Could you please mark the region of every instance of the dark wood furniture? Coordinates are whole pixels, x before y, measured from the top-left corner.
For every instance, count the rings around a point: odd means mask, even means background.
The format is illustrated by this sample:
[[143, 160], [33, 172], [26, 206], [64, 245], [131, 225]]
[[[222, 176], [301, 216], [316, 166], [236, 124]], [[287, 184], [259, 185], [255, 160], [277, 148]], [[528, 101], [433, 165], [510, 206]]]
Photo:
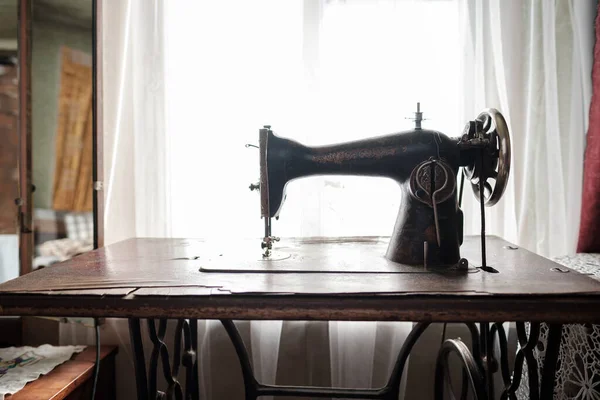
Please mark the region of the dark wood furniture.
[[[290, 255], [270, 264], [261, 260], [259, 242], [234, 243], [226, 241], [214, 243], [185, 239], [132, 239], [102, 248], [0, 285], [0, 313], [4, 315], [23, 315], [117, 317], [129, 318], [134, 351], [139, 398], [155, 398], [157, 365], [159, 361], [171, 363], [166, 346], [162, 340], [168, 319], [177, 319], [176, 356], [172, 359], [176, 373], [183, 364], [191, 376], [197, 375], [195, 328], [196, 319], [221, 319], [236, 347], [244, 372], [247, 399], [270, 394], [293, 395], [317, 395], [314, 388], [282, 388], [255, 383], [241, 340], [230, 320], [239, 319], [418, 321], [398, 358], [398, 376], [389, 383], [397, 384], [410, 349], [430, 322], [463, 322], [469, 327], [475, 347], [469, 350], [458, 341], [447, 341], [439, 357], [438, 386], [444, 382], [446, 357], [455, 352], [464, 360], [466, 381], [481, 398], [491, 398], [491, 375], [496, 372], [503, 375], [507, 393], [515, 393], [521, 375], [514, 380], [508, 372], [505, 335], [500, 322], [516, 321], [521, 346], [515, 367], [522, 367], [524, 358], [531, 372], [538, 365], [533, 356], [540, 322], [548, 322], [551, 329], [540, 386], [532, 384], [533, 398], [547, 398], [553, 387], [556, 357], [562, 323], [600, 323], [600, 282], [515, 246], [497, 237], [489, 237], [487, 242], [488, 263], [497, 273], [483, 271], [474, 266], [480, 261], [478, 237], [467, 237], [460, 251], [472, 264], [468, 270], [435, 270], [391, 264], [384, 256], [388, 240], [377, 238], [309, 239], [283, 240], [277, 252]], [[141, 340], [140, 319], [146, 319], [156, 354], [151, 357], [148, 375]], [[395, 388], [382, 392], [347, 393], [334, 389], [319, 392], [330, 397], [393, 398]], [[168, 392], [176, 393], [179, 383], [170, 375]], [[493, 354], [494, 342], [505, 348], [500, 356]], [[525, 331], [524, 322], [532, 322], [530, 333]], [[188, 378], [188, 390], [198, 392]]]
[[[35, 228], [33, 211], [34, 199], [33, 165], [32, 118], [32, 0], [15, 0], [18, 4], [18, 46], [17, 57], [18, 75], [17, 106], [18, 112], [14, 115], [18, 142], [18, 184], [15, 195], [10, 199], [12, 206], [7, 208], [7, 201], [0, 201], [3, 205], [0, 215], [0, 231], [7, 222], [6, 215], [12, 220], [18, 220], [12, 231], [19, 233], [19, 274], [23, 275], [31, 272], [34, 253], [34, 236]], [[104, 238], [103, 219], [104, 213], [103, 170], [102, 166], [103, 152], [102, 131], [103, 127], [102, 108], [102, 26], [101, 22], [102, 10], [102, 1], [91, 0], [92, 14], [92, 67], [93, 89], [92, 94], [93, 120], [92, 159], [94, 227], [94, 248], [102, 246]], [[0, 56], [5, 56], [4, 51]]]
[[[96, 351], [94, 347], [88, 347], [81, 353], [74, 355], [72, 359], [58, 366], [49, 373], [32, 382], [28, 383], [23, 389], [12, 395], [7, 396], [6, 400], [86, 400], [91, 397]], [[117, 352], [117, 348], [113, 346], [102, 346], [100, 356], [101, 360], [96, 397], [97, 400], [114, 400], [116, 396], [115, 375], [115, 359]]]

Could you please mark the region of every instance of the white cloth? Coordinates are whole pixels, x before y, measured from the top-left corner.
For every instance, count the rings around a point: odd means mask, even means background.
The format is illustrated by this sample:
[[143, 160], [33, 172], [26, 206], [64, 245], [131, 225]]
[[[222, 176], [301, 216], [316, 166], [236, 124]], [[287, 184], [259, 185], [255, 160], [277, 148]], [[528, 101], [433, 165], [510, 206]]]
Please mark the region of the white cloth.
[[15, 393], [22, 389], [27, 383], [36, 380], [42, 375], [47, 374], [57, 366], [70, 359], [74, 353], [78, 353], [84, 350], [86, 346], [54, 346], [45, 344], [38, 347], [12, 347], [0, 349], [0, 400], [4, 399], [5, 395]]

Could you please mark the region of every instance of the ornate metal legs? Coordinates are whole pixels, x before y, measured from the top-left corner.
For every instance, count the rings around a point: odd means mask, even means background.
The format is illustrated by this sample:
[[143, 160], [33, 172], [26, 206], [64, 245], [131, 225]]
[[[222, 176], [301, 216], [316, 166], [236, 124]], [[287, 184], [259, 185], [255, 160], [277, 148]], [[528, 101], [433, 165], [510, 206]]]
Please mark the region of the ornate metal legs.
[[[507, 336], [502, 323], [466, 323], [472, 339], [471, 349], [459, 339], [450, 339], [445, 341], [437, 356], [435, 383], [435, 399], [440, 400], [447, 394], [454, 400], [454, 392], [449, 375], [449, 361], [452, 354], [456, 354], [463, 371], [460, 390], [460, 399], [467, 399], [470, 391], [477, 400], [493, 400], [495, 395], [493, 381], [494, 375], [500, 372], [504, 386], [500, 399], [517, 399], [517, 392], [522, 391], [521, 380], [525, 374], [528, 378], [528, 400], [552, 399], [562, 328], [561, 324], [549, 325], [549, 335], [544, 357], [536, 358], [534, 351], [539, 342], [540, 323], [532, 323], [527, 330], [526, 323], [516, 323], [519, 346], [512, 371], [509, 365], [509, 356]], [[174, 337], [174, 352], [171, 360], [165, 340], [167, 329], [167, 319], [158, 319], [158, 329], [154, 319], [147, 320], [149, 336], [153, 346], [148, 366], [145, 358], [141, 333], [140, 319], [129, 319], [130, 336], [134, 355], [138, 400], [158, 399], [199, 400], [199, 378], [197, 358], [197, 320], [188, 319], [177, 320]], [[407, 338], [401, 349], [388, 382], [384, 387], [376, 389], [355, 389], [267, 385], [256, 380], [246, 348], [234, 323], [229, 319], [221, 322], [233, 344], [242, 369], [246, 400], [254, 400], [261, 396], [291, 396], [321, 398], [345, 398], [394, 400], [398, 399], [401, 378], [409, 355], [418, 339], [429, 326], [428, 322], [417, 323]], [[159, 362], [167, 388], [164, 392], [157, 390]], [[185, 394], [177, 378], [181, 364], [186, 370]], [[540, 377], [538, 374], [538, 362], [544, 365]], [[524, 364], [528, 369], [524, 375]]]
[[[436, 399], [443, 399], [445, 388], [452, 398], [456, 398], [449, 378], [448, 363], [449, 355], [455, 352], [463, 369], [463, 376], [461, 390], [461, 399], [466, 399], [469, 389], [474, 393], [476, 399], [490, 400], [495, 398], [493, 378], [498, 369], [501, 374], [504, 387], [500, 399], [516, 400], [518, 392], [523, 393], [526, 398], [531, 400], [552, 399], [561, 338], [562, 324], [549, 325], [549, 335], [544, 357], [536, 358], [534, 351], [539, 344], [540, 330], [540, 323], [531, 323], [528, 334], [525, 322], [516, 323], [519, 346], [516, 356], [512, 374], [508, 363], [508, 355], [507, 336], [502, 323], [493, 323], [490, 328], [489, 323], [481, 323], [479, 331], [474, 324], [466, 324], [470, 329], [473, 345], [471, 351], [462, 341], [451, 339], [446, 341], [442, 347], [438, 356], [436, 368], [435, 393]], [[528, 377], [528, 384], [521, 386], [521, 381], [524, 376]], [[538, 361], [542, 367], [541, 380], [538, 374]], [[499, 359], [496, 353], [496, 343], [499, 348]], [[527, 368], [527, 373], [523, 374], [525, 364]], [[528, 386], [528, 392], [523, 386]]]
[[133, 353], [137, 395], [139, 400], [144, 400], [149, 399], [148, 392], [148, 386], [146, 374], [146, 365], [142, 339], [140, 324], [140, 320], [136, 318], [130, 318], [129, 323], [130, 341]]
[[476, 362], [467, 346], [460, 340], [450, 339], [445, 341], [439, 352], [436, 365], [435, 384], [435, 399], [443, 399], [445, 386], [450, 388], [451, 395], [454, 399], [454, 392], [447, 369], [450, 354], [455, 353], [458, 355], [463, 366], [463, 373], [461, 389], [461, 399], [466, 399], [469, 387], [474, 394], [476, 399], [483, 399], [487, 397], [484, 381], [484, 376], [480, 367]]
[[[147, 320], [150, 339], [153, 345], [148, 368], [148, 376], [146, 372], [146, 363], [141, 333], [140, 320], [132, 317], [129, 321], [130, 336], [134, 357], [137, 393], [139, 400], [161, 399], [192, 400], [199, 400], [199, 395], [197, 355], [197, 319], [185, 319], [177, 320], [174, 339], [174, 354], [172, 360], [172, 367], [167, 344], [165, 342], [165, 337], [167, 330], [168, 320], [164, 319], [158, 320], [158, 331], [154, 319]], [[159, 362], [161, 363], [163, 376], [167, 384], [167, 390], [163, 392], [157, 389], [158, 372]], [[177, 379], [181, 364], [186, 370], [185, 398], [181, 385]]]
[[388, 382], [384, 387], [376, 389], [356, 389], [334, 388], [287, 386], [267, 385], [259, 383], [254, 376], [247, 352], [242, 339], [232, 320], [221, 320], [234, 346], [242, 368], [245, 390], [245, 400], [253, 400], [260, 396], [272, 395], [277, 396], [320, 397], [333, 398], [376, 399], [397, 400], [399, 396], [400, 381], [409, 355], [416, 342], [430, 323], [417, 323], [404, 343], [397, 358], [392, 374]]

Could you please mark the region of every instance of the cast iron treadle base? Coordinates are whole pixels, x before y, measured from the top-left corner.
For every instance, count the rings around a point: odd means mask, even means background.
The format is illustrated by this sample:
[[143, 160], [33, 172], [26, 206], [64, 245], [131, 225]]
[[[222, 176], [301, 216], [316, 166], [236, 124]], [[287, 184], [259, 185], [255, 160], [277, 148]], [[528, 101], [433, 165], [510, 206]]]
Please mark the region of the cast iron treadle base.
[[[174, 341], [174, 352], [171, 365], [168, 347], [164, 340], [167, 329], [168, 319], [158, 319], [159, 326], [157, 331], [154, 319], [147, 319], [148, 331], [153, 347], [150, 357], [148, 376], [146, 372], [146, 364], [141, 333], [140, 320], [136, 318], [129, 318], [129, 326], [131, 342], [134, 355], [134, 362], [138, 399], [151, 400], [157, 399], [200, 400], [198, 379], [199, 375], [197, 360], [197, 319], [183, 319], [177, 320]], [[160, 360], [164, 378], [167, 383], [167, 388], [164, 392], [157, 389], [158, 371], [158, 364]], [[181, 385], [177, 380], [181, 364], [186, 370], [185, 398]]]
[[[493, 379], [495, 373], [500, 372], [504, 383], [501, 399], [516, 399], [524, 364], [527, 360], [530, 400], [552, 399], [561, 334], [562, 324], [549, 325], [549, 335], [540, 385], [537, 370], [538, 362], [533, 351], [539, 340], [540, 323], [532, 323], [528, 333], [524, 322], [516, 323], [519, 346], [511, 376], [509, 365], [507, 336], [501, 323], [473, 323], [465, 323], [470, 332], [472, 343], [471, 350], [459, 339], [447, 339], [438, 353], [434, 385], [435, 399], [440, 400], [448, 396], [453, 399], [455, 391], [449, 378], [449, 355], [457, 354], [463, 370], [460, 391], [460, 399], [466, 399], [470, 392], [476, 400], [491, 400], [495, 398]], [[158, 319], [158, 331], [154, 319], [148, 319], [148, 331], [153, 347], [147, 372], [139, 319], [131, 318], [129, 324], [132, 345], [134, 356], [138, 400], [171, 399], [199, 400], [199, 378], [197, 358], [197, 319], [177, 319], [172, 366], [167, 346], [164, 341], [168, 319]], [[242, 369], [246, 400], [254, 400], [261, 396], [282, 396], [398, 400], [402, 374], [410, 353], [418, 340], [431, 323], [427, 322], [416, 323], [400, 350], [390, 378], [384, 387], [373, 389], [359, 389], [266, 385], [256, 381], [245, 344], [232, 320], [220, 320], [233, 344]], [[168, 387], [165, 391], [158, 391], [157, 386], [159, 360], [162, 365], [163, 375]], [[177, 378], [181, 364], [186, 368], [185, 395]], [[499, 358], [495, 351], [496, 341], [500, 350]]]
[[384, 387], [376, 389], [357, 389], [287, 386], [267, 385], [259, 383], [254, 376], [250, 361], [242, 339], [234, 323], [230, 320], [221, 320], [234, 346], [242, 368], [245, 390], [245, 399], [253, 400], [260, 396], [288, 396], [311, 397], [338, 398], [371, 399], [398, 400], [399, 394], [401, 377], [409, 355], [416, 342], [430, 324], [425, 322], [417, 323], [409, 335], [401, 348], [390, 378]]
[[[539, 360], [535, 357], [534, 350], [539, 341], [540, 323], [531, 323], [528, 333], [524, 322], [516, 322], [517, 336], [519, 345], [511, 375], [508, 351], [507, 336], [502, 323], [493, 323], [490, 328], [489, 323], [480, 323], [479, 329], [472, 323], [466, 324], [470, 330], [473, 344], [471, 351], [462, 341], [452, 339], [446, 340], [439, 352], [436, 365], [435, 388], [435, 399], [443, 399], [445, 394], [449, 394], [450, 398], [455, 399], [454, 390], [449, 378], [449, 367], [448, 363], [449, 355], [453, 353], [457, 355], [462, 367], [461, 399], [466, 399], [469, 389], [474, 395], [475, 399], [489, 400], [496, 399], [493, 382], [494, 374], [500, 371], [504, 386], [500, 396], [502, 400], [507, 399], [516, 400], [525, 361], [528, 369], [529, 387], [529, 400], [552, 399], [554, 390], [555, 378], [561, 338], [562, 324], [549, 324], [549, 336], [544, 360]], [[543, 363], [541, 382], [538, 378], [538, 360]], [[499, 356], [495, 351], [497, 343], [499, 348]]]

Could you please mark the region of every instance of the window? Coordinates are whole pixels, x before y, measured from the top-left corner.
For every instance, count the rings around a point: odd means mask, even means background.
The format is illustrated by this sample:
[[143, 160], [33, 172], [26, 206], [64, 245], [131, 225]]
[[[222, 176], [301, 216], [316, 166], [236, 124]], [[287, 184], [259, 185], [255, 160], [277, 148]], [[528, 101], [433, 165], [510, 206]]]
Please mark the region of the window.
[[[248, 189], [249, 184], [258, 181], [258, 150], [244, 147], [246, 143], [258, 144], [258, 128], [268, 123], [278, 135], [295, 139], [308, 145], [328, 144], [390, 133], [412, 128], [410, 118], [419, 100], [425, 113], [424, 126], [454, 136], [460, 135], [464, 121], [459, 121], [459, 58], [458, 15], [455, 3], [442, 1], [386, 1], [234, 0], [187, 2], [184, 8], [180, 2], [166, 2], [166, 87], [169, 172], [171, 185], [172, 235], [180, 237], [207, 237], [211, 238], [260, 237], [263, 231], [259, 209], [259, 194]], [[391, 235], [402, 193], [396, 183], [387, 179], [330, 176], [298, 180], [288, 186], [288, 196], [279, 221], [274, 222], [273, 233], [278, 236], [320, 236]]]

